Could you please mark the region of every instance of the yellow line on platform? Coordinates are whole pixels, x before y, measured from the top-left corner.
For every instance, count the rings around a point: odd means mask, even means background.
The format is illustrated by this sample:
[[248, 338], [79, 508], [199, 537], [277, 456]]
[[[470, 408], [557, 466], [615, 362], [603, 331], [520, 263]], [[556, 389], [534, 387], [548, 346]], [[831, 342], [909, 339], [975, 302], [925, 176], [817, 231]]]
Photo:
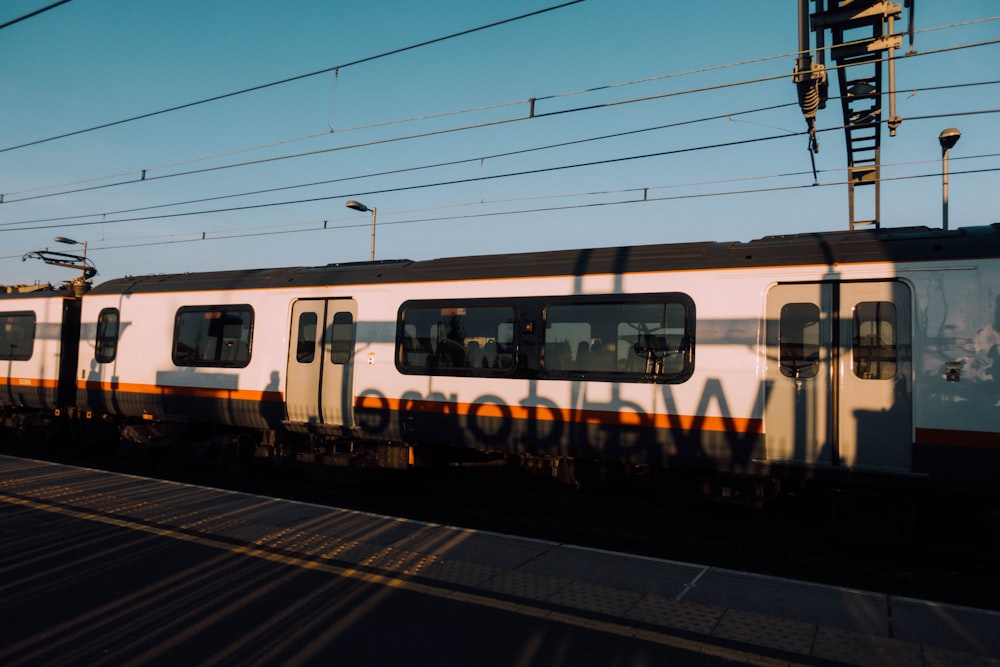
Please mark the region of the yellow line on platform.
[[82, 520], [90, 521], [192, 543], [284, 565], [321, 572], [370, 584], [403, 590], [534, 618], [538, 618], [608, 634], [637, 639], [677, 649], [760, 667], [798, 667], [804, 664], [715, 645], [654, 630], [633, 627], [626, 624], [592, 618], [538, 607], [526, 602], [515, 602], [413, 581], [405, 578], [384, 575], [355, 568], [335, 565], [309, 558], [280, 554], [258, 547], [234, 544], [205, 534], [197, 535], [178, 530], [56, 505], [41, 501], [0, 494], [0, 502]]

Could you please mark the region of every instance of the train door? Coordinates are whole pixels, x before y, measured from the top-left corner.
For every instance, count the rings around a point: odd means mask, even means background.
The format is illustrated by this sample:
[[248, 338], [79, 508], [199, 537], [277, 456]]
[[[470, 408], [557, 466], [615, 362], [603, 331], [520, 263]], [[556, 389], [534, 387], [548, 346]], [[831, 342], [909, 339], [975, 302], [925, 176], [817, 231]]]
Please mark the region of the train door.
[[872, 281], [868, 282], [833, 282], [777, 285], [769, 291], [766, 305], [767, 383], [768, 389], [765, 413], [767, 458], [771, 461], [863, 468], [909, 470], [912, 441], [912, 414], [911, 313], [909, 288], [899, 281]]
[[353, 426], [352, 403], [353, 356], [355, 337], [356, 302], [351, 299], [309, 299], [296, 301], [293, 305], [287, 370], [286, 405], [289, 421], [314, 425]]

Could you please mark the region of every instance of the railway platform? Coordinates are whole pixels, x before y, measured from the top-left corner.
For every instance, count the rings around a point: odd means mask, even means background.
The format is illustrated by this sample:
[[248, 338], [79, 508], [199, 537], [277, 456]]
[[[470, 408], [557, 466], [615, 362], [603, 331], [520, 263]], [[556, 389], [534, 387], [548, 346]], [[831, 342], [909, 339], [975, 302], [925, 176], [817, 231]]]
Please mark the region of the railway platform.
[[0, 625], [8, 636], [0, 645], [0, 664], [63, 664], [323, 664], [326, 655], [363, 657], [369, 665], [404, 659], [410, 664], [573, 664], [650, 664], [667, 655], [678, 664], [1000, 666], [1000, 612], [610, 552], [31, 460], [0, 456]]

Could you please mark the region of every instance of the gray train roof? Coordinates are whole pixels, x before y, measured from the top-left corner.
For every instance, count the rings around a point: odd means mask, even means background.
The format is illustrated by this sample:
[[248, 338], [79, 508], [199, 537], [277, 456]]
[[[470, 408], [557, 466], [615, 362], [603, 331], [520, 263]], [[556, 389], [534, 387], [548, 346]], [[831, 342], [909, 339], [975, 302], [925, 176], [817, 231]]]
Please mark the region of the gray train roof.
[[337, 285], [375, 284], [609, 273], [614, 274], [651, 271], [857, 263], [886, 261], [899, 262], [1000, 257], [1000, 223], [946, 231], [922, 227], [770, 236], [749, 242], [700, 242], [456, 257], [419, 261], [402, 260], [335, 264], [312, 267], [289, 267], [127, 277], [110, 280], [93, 288], [92, 295], [131, 292], [190, 291]]

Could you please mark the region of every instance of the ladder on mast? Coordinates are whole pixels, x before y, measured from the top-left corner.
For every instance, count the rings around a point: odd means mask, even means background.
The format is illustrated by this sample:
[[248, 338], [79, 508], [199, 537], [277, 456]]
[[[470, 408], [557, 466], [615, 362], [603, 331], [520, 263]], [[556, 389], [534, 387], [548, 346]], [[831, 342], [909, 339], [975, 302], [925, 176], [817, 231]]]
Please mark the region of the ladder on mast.
[[[814, 87], [822, 97], [819, 107], [825, 106], [825, 35], [830, 32], [830, 58], [835, 65], [841, 104], [846, 147], [850, 229], [880, 226], [880, 161], [882, 126], [884, 121], [893, 137], [902, 121], [895, 112], [895, 51], [901, 47], [901, 36], [894, 33], [895, 21], [901, 18], [903, 4], [878, 0], [814, 0], [816, 11], [808, 15], [809, 0], [800, 0], [800, 51], [795, 73], [800, 102], [812, 135], [810, 147], [813, 152], [818, 152], [814, 124], [815, 110], [803, 103]], [[855, 189], [874, 187], [870, 216], [860, 216]], [[807, 28], [816, 34], [817, 65], [812, 64]], [[912, 45], [913, 0], [904, 0], [909, 13]], [[888, 89], [884, 83], [884, 62], [888, 70]], [[883, 102], [886, 96], [889, 104], [887, 121]], [[822, 77], [822, 89], [816, 81]]]

